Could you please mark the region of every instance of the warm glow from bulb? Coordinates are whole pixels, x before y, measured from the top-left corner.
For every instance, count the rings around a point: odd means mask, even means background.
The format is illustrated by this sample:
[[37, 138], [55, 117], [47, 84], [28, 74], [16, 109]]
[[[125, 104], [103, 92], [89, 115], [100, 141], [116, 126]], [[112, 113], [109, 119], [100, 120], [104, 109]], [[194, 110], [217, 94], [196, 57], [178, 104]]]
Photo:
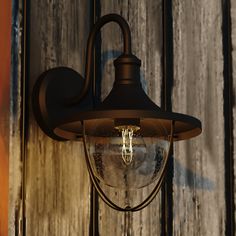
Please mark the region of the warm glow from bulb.
[[121, 133], [122, 139], [122, 144], [121, 151], [122, 155], [121, 155], [124, 162], [127, 165], [131, 164], [133, 159], [133, 140], [134, 132], [135, 132], [141, 128], [137, 126], [119, 126], [115, 128]]
[[122, 158], [125, 164], [128, 165], [132, 162], [133, 156], [133, 146], [132, 142], [133, 134], [133, 130], [131, 129], [123, 129], [122, 132]]

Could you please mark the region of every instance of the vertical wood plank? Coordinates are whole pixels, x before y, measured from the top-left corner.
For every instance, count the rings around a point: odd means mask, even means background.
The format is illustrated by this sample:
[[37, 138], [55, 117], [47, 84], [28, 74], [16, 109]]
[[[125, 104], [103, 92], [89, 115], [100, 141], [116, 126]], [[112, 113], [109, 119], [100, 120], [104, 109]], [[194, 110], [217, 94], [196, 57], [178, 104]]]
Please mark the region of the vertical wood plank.
[[21, 217], [22, 211], [22, 165], [23, 167], [22, 158], [22, 115], [23, 111], [22, 110], [22, 64], [23, 66], [22, 57], [22, 46], [23, 36], [22, 32], [23, 26], [23, 1], [12, 1], [12, 29], [11, 36], [12, 34], [11, 45], [11, 68], [10, 91], [10, 109], [9, 126], [10, 130], [9, 145], [9, 204], [8, 202], [9, 210], [9, 218], [8, 235], [16, 235], [18, 232], [18, 217]]
[[232, 76], [232, 50], [231, 27], [231, 16], [230, 1], [226, 1], [222, 0], [222, 37], [223, 45], [224, 67], [223, 75], [224, 77], [224, 127], [225, 135], [224, 139], [225, 157], [225, 201], [226, 207], [225, 230], [225, 235], [235, 235], [235, 227], [234, 198], [234, 176], [233, 143], [233, 111], [232, 107], [233, 93], [232, 86], [233, 88]]
[[11, 73], [10, 69], [11, 61], [11, 24], [12, 20], [11, 9], [11, 2], [6, 1], [1, 1], [0, 14], [0, 50], [1, 54], [0, 59], [1, 59], [0, 82], [0, 184], [1, 188], [0, 193], [0, 235], [7, 235], [8, 229], [8, 202], [9, 190], [8, 192], [9, 184], [9, 134], [10, 132], [9, 127], [10, 105], [10, 77]]
[[[141, 73], [143, 86], [147, 93], [153, 101], [160, 105], [161, 83], [161, 76], [162, 32], [162, 26], [161, 22], [162, 16], [162, 6], [161, 1], [142, 1], [101, 1], [101, 15], [112, 13], [116, 13], [122, 15], [128, 22], [130, 26], [132, 38], [132, 46], [134, 54], [142, 60]], [[160, 225], [160, 196], [158, 195], [150, 206], [139, 212], [127, 214], [115, 211], [107, 206], [101, 201], [99, 201], [99, 229], [100, 235], [154, 235], [160, 235], [161, 228]], [[113, 60], [121, 54], [123, 48], [121, 31], [117, 25], [111, 23], [104, 28], [101, 35], [102, 47], [101, 53], [102, 71], [102, 89], [101, 94], [103, 99], [107, 95], [111, 88], [114, 80], [114, 73]], [[111, 188], [104, 187], [109, 196], [117, 202], [123, 203], [122, 198], [124, 198], [121, 191]], [[152, 186], [133, 193], [136, 195], [135, 201], [141, 201], [151, 191]]]
[[[172, 0], [162, 0], [162, 8], [163, 8], [162, 12], [163, 38], [163, 66], [162, 87], [161, 108], [167, 111], [172, 111], [172, 99], [171, 94], [172, 96], [173, 78], [173, 28], [172, 5]], [[174, 170], [173, 163], [173, 145], [170, 151], [170, 156], [167, 165], [167, 169], [165, 177], [163, 181], [163, 185], [161, 191], [162, 220], [161, 224], [162, 228], [161, 235], [172, 235], [173, 231], [173, 174]]]
[[[233, 145], [233, 149], [234, 169], [234, 190], [236, 189], [236, 143], [236, 97], [236, 2], [232, 0], [231, 2], [230, 0], [231, 8], [231, 30], [232, 50], [232, 71], [233, 75], [232, 82], [232, 112], [233, 134], [233, 143], [230, 145]], [[236, 191], [234, 191], [234, 202], [234, 206], [236, 206]], [[235, 210], [234, 214], [236, 215], [236, 209], [233, 210]], [[234, 228], [236, 224], [236, 221], [234, 223]], [[235, 219], [236, 220], [236, 216]]]
[[[29, 128], [27, 148], [26, 167], [26, 214], [27, 220], [26, 231], [27, 235], [33, 236], [40, 235], [50, 236], [83, 235], [89, 235], [90, 193], [90, 183], [84, 158], [83, 144], [80, 142], [62, 142], [54, 141], [42, 133], [35, 121], [31, 109], [29, 107]], [[30, 45], [29, 52], [30, 56], [29, 71], [29, 97], [33, 86], [38, 76], [47, 69], [58, 66], [67, 66], [72, 68], [83, 74], [85, 59], [85, 50], [90, 24], [90, 1], [42, 0], [30, 2]]]
[[175, 157], [174, 162], [174, 193], [173, 197], [174, 203], [174, 235], [220, 235], [224, 235], [225, 231], [225, 215], [224, 154], [224, 127], [223, 104], [223, 66], [222, 43], [222, 9], [220, 0], [200, 1], [189, 0], [183, 1], [173, 0], [173, 7], [174, 51], [174, 84], [172, 101], [173, 103], [173, 111], [186, 113], [197, 117], [202, 121], [203, 127], [203, 133], [199, 137], [189, 141], [181, 142], [175, 145], [174, 153]]

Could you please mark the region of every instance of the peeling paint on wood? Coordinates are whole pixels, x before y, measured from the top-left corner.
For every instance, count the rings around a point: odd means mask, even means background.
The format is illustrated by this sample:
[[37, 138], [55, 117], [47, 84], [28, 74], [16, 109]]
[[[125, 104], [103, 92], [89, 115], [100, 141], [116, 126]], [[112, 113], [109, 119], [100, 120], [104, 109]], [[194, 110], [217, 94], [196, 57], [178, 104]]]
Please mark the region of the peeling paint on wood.
[[9, 209], [8, 224], [9, 222], [8, 231], [8, 236], [16, 235], [17, 222], [16, 218], [21, 207], [21, 200], [22, 172], [21, 146], [22, 140], [21, 124], [22, 110], [21, 104], [22, 100], [22, 89], [21, 85], [22, 65], [23, 63], [21, 59], [22, 53], [22, 12], [23, 7], [21, 2], [12, 1], [12, 27], [11, 56], [11, 66], [10, 95], [10, 118], [9, 122], [10, 126], [9, 157]]
[[174, 56], [174, 84], [172, 100], [173, 102], [173, 111], [186, 113], [198, 117], [202, 121], [203, 129], [203, 133], [198, 137], [188, 141], [177, 143], [174, 150], [174, 193], [173, 197], [174, 205], [173, 213], [174, 220], [173, 224], [174, 230], [173, 235], [224, 235], [225, 231], [225, 214], [224, 155], [224, 128], [223, 105], [223, 66], [222, 43], [222, 14], [221, 1], [212, 0], [207, 2], [203, 1], [188, 1], [173, 1]]

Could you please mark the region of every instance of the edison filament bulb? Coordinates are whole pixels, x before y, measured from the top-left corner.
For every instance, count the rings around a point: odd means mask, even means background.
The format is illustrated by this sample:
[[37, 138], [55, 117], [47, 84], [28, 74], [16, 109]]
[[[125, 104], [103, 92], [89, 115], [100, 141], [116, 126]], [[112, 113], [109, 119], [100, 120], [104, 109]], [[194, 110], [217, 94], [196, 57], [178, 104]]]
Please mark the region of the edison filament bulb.
[[134, 150], [133, 145], [134, 145], [133, 141], [133, 137], [135, 137], [136, 133], [140, 128], [141, 127], [129, 125], [131, 126], [119, 126], [115, 127], [121, 135], [122, 139], [122, 141], [120, 145], [121, 147], [121, 156], [125, 164], [125, 165], [129, 165], [132, 162], [134, 154]]

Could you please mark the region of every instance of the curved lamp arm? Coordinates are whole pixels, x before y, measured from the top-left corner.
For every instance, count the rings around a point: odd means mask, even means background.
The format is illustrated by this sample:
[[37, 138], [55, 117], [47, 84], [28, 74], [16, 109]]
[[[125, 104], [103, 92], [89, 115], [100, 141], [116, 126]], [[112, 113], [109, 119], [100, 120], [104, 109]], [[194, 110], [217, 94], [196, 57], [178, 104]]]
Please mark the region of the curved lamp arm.
[[89, 87], [90, 83], [91, 71], [92, 57], [95, 38], [97, 34], [104, 25], [110, 22], [117, 22], [120, 27], [122, 31], [123, 37], [123, 46], [124, 44], [123, 53], [126, 54], [132, 54], [131, 49], [131, 34], [130, 29], [128, 24], [125, 20], [124, 18], [117, 14], [109, 14], [100, 18], [93, 27], [89, 35], [89, 37], [87, 43], [86, 55], [85, 76], [85, 81], [83, 89], [78, 97], [76, 97], [70, 101], [69, 100], [69, 105], [73, 105], [80, 102], [85, 96], [87, 94]]

